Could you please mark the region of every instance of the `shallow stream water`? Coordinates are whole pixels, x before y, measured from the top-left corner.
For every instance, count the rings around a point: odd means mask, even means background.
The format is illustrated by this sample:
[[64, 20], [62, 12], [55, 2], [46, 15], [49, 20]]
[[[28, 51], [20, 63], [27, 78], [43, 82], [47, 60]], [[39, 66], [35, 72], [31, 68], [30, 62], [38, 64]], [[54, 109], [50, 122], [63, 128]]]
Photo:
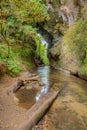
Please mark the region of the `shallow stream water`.
[[29, 109], [34, 103], [38, 101], [41, 96], [46, 94], [51, 91], [57, 91], [59, 87], [61, 87], [63, 86], [64, 88], [60, 95], [56, 100], [48, 112], [45, 116], [43, 121], [40, 121], [39, 125], [38, 123], [38, 128], [32, 128], [35, 130], [43, 130], [41, 129], [48, 130], [87, 130], [87, 81], [82, 80], [67, 73], [66, 73], [52, 69], [51, 70], [49, 66], [45, 66], [41, 67], [38, 67], [35, 71], [35, 73], [37, 73], [40, 75], [41, 79], [45, 84], [41, 89], [40, 91], [34, 91], [23, 89], [20, 90], [17, 94], [17, 96], [20, 100], [19, 105], [24, 108], [27, 109]]

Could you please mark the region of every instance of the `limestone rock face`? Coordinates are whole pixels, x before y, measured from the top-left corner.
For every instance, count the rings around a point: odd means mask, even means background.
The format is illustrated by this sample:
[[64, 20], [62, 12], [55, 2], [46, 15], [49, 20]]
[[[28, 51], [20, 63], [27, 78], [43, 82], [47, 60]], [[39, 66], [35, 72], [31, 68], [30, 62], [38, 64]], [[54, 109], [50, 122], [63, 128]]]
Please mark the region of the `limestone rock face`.
[[59, 0], [61, 1], [55, 0], [45, 0], [45, 2], [47, 6], [48, 11], [50, 14], [50, 19], [46, 24], [44, 28], [54, 36], [54, 40], [55, 39], [57, 40], [59, 35], [62, 34], [63, 34], [63, 33], [68, 27], [72, 26], [77, 19], [78, 19], [80, 11], [81, 5], [82, 7], [85, 3], [85, 1], [73, 0]]
[[45, 24], [44, 28], [55, 37], [53, 38], [57, 40], [59, 35], [64, 33], [65, 30], [73, 25], [80, 16], [81, 15], [81, 11], [87, 3], [87, 0], [44, 0], [47, 6], [47, 9], [50, 15], [50, 20]]
[[[79, 66], [80, 59], [78, 55], [76, 60], [75, 56], [75, 53], [73, 56], [73, 48], [70, 48], [70, 52], [72, 49], [71, 55], [72, 53], [72, 58], [70, 58], [70, 56], [67, 52], [67, 48], [69, 53], [69, 47], [65, 46], [64, 42], [62, 42], [66, 32], [71, 28], [72, 28], [77, 21], [81, 18], [86, 21], [87, 21], [87, 0], [44, 0], [47, 6], [48, 11], [50, 15], [50, 20], [44, 25], [44, 29], [48, 31], [53, 37], [53, 42], [52, 46], [49, 51], [51, 58], [52, 63], [55, 62], [54, 64], [57, 66], [60, 66], [68, 70], [73, 73], [73, 74], [78, 75], [82, 78], [83, 76], [83, 79], [87, 79], [87, 74], [82, 74], [80, 70], [81, 66]], [[62, 65], [63, 60], [64, 62]], [[58, 58], [57, 59], [57, 60], [54, 59]], [[81, 53], [83, 53], [82, 51]], [[68, 60], [67, 58], [68, 56]]]

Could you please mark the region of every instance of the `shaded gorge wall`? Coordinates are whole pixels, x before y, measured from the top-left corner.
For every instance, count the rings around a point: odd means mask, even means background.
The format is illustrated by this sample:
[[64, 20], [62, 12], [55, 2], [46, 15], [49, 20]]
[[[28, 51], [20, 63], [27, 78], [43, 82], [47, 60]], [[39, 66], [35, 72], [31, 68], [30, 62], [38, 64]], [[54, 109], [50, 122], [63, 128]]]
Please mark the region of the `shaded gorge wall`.
[[50, 34], [52, 35], [52, 44], [51, 48], [49, 48], [50, 59], [52, 64], [52, 66], [65, 69], [69, 71], [73, 74], [78, 76], [84, 79], [87, 79], [87, 38], [86, 40], [87, 32], [87, 0], [59, 0], [61, 1], [55, 0], [45, 0], [44, 2], [46, 3], [48, 11], [50, 15], [50, 20], [48, 21], [44, 24], [43, 25], [44, 30], [45, 30]]

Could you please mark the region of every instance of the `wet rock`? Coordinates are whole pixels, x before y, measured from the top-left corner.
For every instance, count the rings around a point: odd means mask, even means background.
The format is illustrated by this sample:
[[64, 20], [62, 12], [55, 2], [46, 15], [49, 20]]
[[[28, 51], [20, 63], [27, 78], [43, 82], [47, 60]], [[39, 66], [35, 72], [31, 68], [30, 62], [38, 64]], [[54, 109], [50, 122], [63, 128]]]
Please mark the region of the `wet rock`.
[[40, 86], [38, 81], [34, 81], [32, 82], [31, 82], [25, 86], [27, 88], [25, 89], [31, 90], [29, 89], [40, 90]]
[[13, 93], [16, 93], [18, 90], [19, 89], [23, 86], [24, 86], [24, 81], [20, 79], [19, 78], [16, 84], [13, 89]]
[[46, 84], [41, 81], [39, 81], [39, 84], [40, 86], [44, 86]]
[[87, 80], [87, 74], [84, 74], [78, 73], [78, 76], [83, 79]]

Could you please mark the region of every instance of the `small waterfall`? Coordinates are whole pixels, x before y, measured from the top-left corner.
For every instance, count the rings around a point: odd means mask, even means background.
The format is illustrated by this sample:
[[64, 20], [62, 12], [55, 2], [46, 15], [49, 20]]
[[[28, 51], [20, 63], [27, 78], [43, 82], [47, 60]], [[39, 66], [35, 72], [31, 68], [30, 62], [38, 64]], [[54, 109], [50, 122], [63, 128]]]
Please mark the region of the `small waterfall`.
[[48, 46], [49, 44], [41, 33], [37, 33], [37, 35], [40, 39], [40, 40], [37, 44], [36, 55], [35, 62], [37, 66], [41, 66], [43, 64], [47, 65], [48, 63], [49, 65], [48, 52]]
[[[50, 66], [48, 65], [44, 65], [46, 66], [38, 66], [37, 71], [37, 72], [40, 76], [42, 81], [45, 85], [41, 88], [41, 90], [36, 96], [36, 101], [38, 101], [42, 95], [46, 94], [49, 90], [50, 83], [49, 82], [50, 68]], [[48, 43], [43, 36], [39, 33], [38, 34], [38, 35], [41, 39], [41, 44], [43, 44], [46, 49], [45, 50], [44, 56], [45, 54], [47, 58], [47, 55]]]
[[45, 37], [44, 39], [43, 37], [40, 33], [36, 34], [41, 38], [41, 43], [45, 46], [46, 50], [48, 48], [48, 44], [46, 40], [45, 41]]

